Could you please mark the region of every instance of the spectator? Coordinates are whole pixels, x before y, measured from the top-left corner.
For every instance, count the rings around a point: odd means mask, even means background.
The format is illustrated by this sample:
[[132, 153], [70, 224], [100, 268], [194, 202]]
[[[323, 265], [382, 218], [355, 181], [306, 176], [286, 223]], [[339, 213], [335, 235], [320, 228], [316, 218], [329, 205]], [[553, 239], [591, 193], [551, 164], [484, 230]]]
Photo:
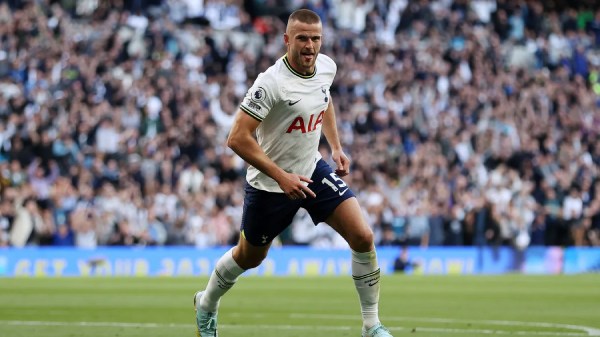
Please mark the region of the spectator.
[[53, 237], [52, 246], [64, 246], [69, 247], [74, 246], [74, 238], [73, 233], [67, 224], [62, 223], [58, 225]]
[[16, 207], [16, 213], [14, 223], [11, 229], [10, 236], [10, 245], [17, 247], [23, 247], [30, 244], [36, 244], [36, 232], [40, 231], [43, 227], [43, 220], [40, 214], [38, 206], [34, 198], [30, 197], [20, 201], [18, 199], [16, 202], [22, 204]]
[[394, 272], [401, 273], [411, 272], [414, 268], [418, 268], [419, 263], [413, 261], [409, 259], [408, 254], [408, 247], [403, 245], [399, 254], [394, 261], [394, 265], [393, 266]]
[[577, 186], [573, 186], [568, 190], [568, 195], [564, 198], [562, 210], [564, 224], [571, 232], [575, 245], [582, 245], [582, 240], [583, 230], [582, 226], [583, 204], [581, 197], [579, 188]]

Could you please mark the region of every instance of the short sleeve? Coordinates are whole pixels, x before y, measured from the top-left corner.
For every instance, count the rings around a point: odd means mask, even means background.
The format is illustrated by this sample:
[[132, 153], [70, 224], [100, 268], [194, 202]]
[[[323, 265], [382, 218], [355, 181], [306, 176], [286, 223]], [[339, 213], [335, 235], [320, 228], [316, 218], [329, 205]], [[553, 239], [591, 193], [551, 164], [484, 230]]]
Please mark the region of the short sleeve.
[[278, 87], [272, 77], [265, 73], [261, 73], [257, 78], [253, 85], [246, 94], [240, 105], [240, 109], [257, 120], [262, 122], [266, 117], [277, 100], [279, 96]]

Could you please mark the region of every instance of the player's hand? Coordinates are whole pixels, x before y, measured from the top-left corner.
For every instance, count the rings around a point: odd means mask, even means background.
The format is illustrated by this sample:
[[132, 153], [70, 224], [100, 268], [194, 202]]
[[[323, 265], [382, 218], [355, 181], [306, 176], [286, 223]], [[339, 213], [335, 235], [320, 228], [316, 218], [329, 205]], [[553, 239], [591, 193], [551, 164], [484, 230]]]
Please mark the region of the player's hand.
[[317, 195], [309, 188], [303, 183], [312, 183], [311, 179], [307, 177], [291, 173], [287, 173], [284, 177], [278, 181], [280, 187], [288, 198], [292, 200], [306, 199], [309, 196], [313, 198]]
[[349, 158], [346, 155], [342, 150], [337, 150], [339, 151], [333, 151], [332, 153], [332, 157], [333, 161], [336, 163], [337, 169], [336, 167], [335, 172], [339, 177], [343, 177], [349, 174], [350, 162]]

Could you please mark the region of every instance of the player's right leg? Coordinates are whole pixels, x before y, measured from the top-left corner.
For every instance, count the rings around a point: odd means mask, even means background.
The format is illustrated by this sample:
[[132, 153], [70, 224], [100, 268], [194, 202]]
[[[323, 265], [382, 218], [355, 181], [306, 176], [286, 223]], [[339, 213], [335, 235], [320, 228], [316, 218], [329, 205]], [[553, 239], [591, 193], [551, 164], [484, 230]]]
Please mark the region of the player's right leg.
[[301, 201], [291, 201], [282, 193], [271, 193], [255, 189], [247, 184], [245, 191], [244, 209], [242, 217], [241, 233], [239, 243], [219, 259], [204, 291], [197, 292], [194, 297], [194, 307], [196, 311], [197, 337], [217, 337], [217, 313], [221, 297], [234, 286], [239, 276], [246, 270], [259, 266], [266, 256], [272, 240], [290, 224], [294, 215], [298, 211]]
[[217, 313], [221, 297], [230, 289], [234, 286], [240, 275], [247, 270], [258, 266], [266, 256], [271, 243], [264, 246], [253, 246], [242, 235], [237, 246], [234, 247], [223, 255], [218, 261], [211, 275], [208, 283], [204, 291], [198, 291], [194, 296], [194, 307], [196, 314], [197, 337], [217, 337]]

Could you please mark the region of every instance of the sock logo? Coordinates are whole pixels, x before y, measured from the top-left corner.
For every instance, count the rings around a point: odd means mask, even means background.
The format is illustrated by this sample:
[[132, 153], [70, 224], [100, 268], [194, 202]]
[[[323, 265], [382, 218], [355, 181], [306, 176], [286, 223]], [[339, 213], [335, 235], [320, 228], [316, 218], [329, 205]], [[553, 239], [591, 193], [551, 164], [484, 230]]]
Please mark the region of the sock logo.
[[371, 273], [365, 275], [359, 276], [353, 276], [354, 281], [361, 281], [362, 283], [371, 287], [379, 283], [380, 279], [380, 269], [377, 269], [377, 270]]
[[234, 283], [226, 281], [220, 273], [215, 269], [215, 274], [218, 278], [218, 287], [225, 290], [228, 289], [230, 289], [234, 284]]
[[371, 287], [377, 284], [378, 282], [379, 284], [379, 277], [375, 278], [377, 279], [370, 280], [368, 283], [368, 286]]

